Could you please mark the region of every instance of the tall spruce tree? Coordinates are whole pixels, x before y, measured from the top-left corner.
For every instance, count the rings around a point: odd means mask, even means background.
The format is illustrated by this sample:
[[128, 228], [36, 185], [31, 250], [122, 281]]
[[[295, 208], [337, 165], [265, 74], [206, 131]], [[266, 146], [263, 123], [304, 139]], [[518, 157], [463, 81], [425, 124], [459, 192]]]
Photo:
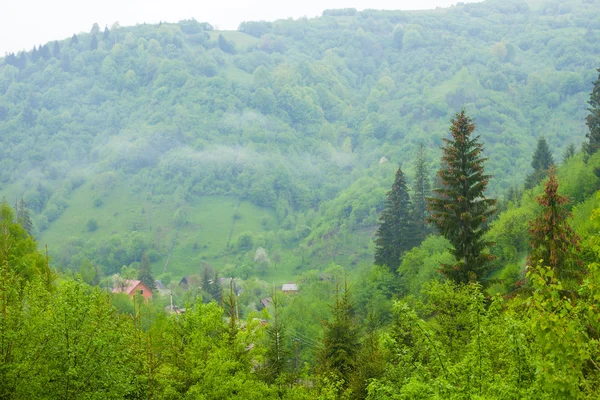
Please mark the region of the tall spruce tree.
[[323, 346], [321, 352], [319, 363], [319, 370], [332, 373], [343, 380], [342, 385], [344, 389], [349, 385], [350, 378], [354, 371], [358, 361], [357, 356], [359, 352], [359, 332], [358, 327], [355, 321], [354, 308], [350, 299], [348, 287], [345, 280], [343, 288], [338, 286], [336, 293], [336, 299], [332, 311], [333, 317], [332, 321], [326, 322], [324, 328]]
[[414, 181], [413, 186], [413, 206], [413, 217], [415, 224], [415, 229], [419, 241], [423, 241], [429, 232], [427, 221], [428, 213], [426, 198], [430, 196], [431, 186], [429, 176], [429, 171], [426, 162], [426, 152], [424, 144], [420, 144], [417, 155]]
[[386, 265], [393, 273], [397, 273], [397, 269], [401, 262], [401, 258], [403, 253], [411, 249], [414, 245], [416, 240], [415, 235], [414, 222], [412, 218], [412, 209], [405, 178], [400, 166], [397, 171], [395, 176], [395, 180], [390, 191], [387, 193], [388, 197], [386, 201], [385, 207], [380, 217], [380, 225], [376, 235], [375, 265]]
[[554, 160], [546, 140], [542, 135], [538, 140], [536, 149], [533, 156], [531, 164], [533, 171], [526, 177], [525, 184], [525, 189], [530, 189], [534, 187], [547, 177], [549, 168], [554, 165]]
[[[203, 291], [211, 297], [212, 298], [203, 299], [205, 303], [206, 303], [210, 302], [213, 298], [212, 293], [211, 295], [212, 290], [211, 286], [212, 282], [211, 281], [211, 271], [210, 271], [208, 266], [204, 266], [201, 281], [201, 286]], [[219, 299], [214, 299], [217, 300]]]
[[59, 43], [56, 41], [54, 41], [52, 51], [52, 56], [57, 59], [60, 59], [60, 52], [61, 52]]
[[576, 154], [576, 148], [574, 143], [572, 141], [567, 147], [564, 152], [563, 155], [563, 162], [565, 162]]
[[90, 43], [90, 50], [93, 51], [97, 49], [98, 47], [98, 41], [96, 35], [93, 35], [91, 40]]
[[485, 197], [484, 193], [491, 176], [484, 174], [484, 163], [487, 159], [482, 157], [483, 147], [479, 140], [479, 136], [471, 137], [476, 126], [463, 110], [455, 115], [450, 130], [452, 139], [444, 139], [442, 162], [443, 168], [438, 172], [443, 186], [433, 191], [438, 195], [427, 199], [431, 214], [430, 220], [449, 241], [453, 246], [452, 253], [458, 263], [452, 265], [442, 264], [441, 271], [446, 277], [456, 282], [464, 283], [474, 280], [481, 280], [488, 268], [489, 262], [494, 258], [489, 254], [484, 253], [484, 249], [491, 244], [483, 238], [487, 228], [486, 222], [496, 211], [495, 207], [496, 201]]
[[26, 204], [22, 197], [16, 208], [17, 220], [29, 235], [32, 235], [33, 229], [33, 224], [31, 219], [30, 212], [26, 205]]
[[[585, 145], [585, 150], [590, 156], [600, 149], [600, 74], [598, 78], [594, 83], [594, 86], [588, 102], [590, 106], [589, 110], [590, 114], [586, 117], [586, 121], [589, 131], [586, 135], [588, 141]], [[597, 71], [600, 73], [600, 67]]]
[[559, 279], [566, 279], [577, 278], [582, 270], [581, 260], [578, 255], [579, 249], [579, 238], [568, 223], [569, 212], [565, 209], [569, 198], [558, 194], [558, 182], [555, 170], [551, 168], [549, 178], [545, 185], [544, 194], [536, 199], [542, 207], [540, 214], [531, 222], [529, 230], [531, 251], [528, 258], [529, 265], [538, 266], [549, 266], [554, 269]]
[[156, 288], [155, 283], [151, 270], [150, 261], [145, 251], [142, 254], [141, 261], [137, 276], [139, 280], [143, 282], [146, 286], [152, 290]]
[[272, 317], [266, 330], [266, 337], [267, 343], [265, 357], [265, 377], [268, 382], [274, 382], [284, 373], [289, 354], [288, 346], [286, 346], [287, 337], [286, 330], [281, 317], [281, 311], [283, 304], [283, 299], [281, 293], [274, 289], [271, 295]]

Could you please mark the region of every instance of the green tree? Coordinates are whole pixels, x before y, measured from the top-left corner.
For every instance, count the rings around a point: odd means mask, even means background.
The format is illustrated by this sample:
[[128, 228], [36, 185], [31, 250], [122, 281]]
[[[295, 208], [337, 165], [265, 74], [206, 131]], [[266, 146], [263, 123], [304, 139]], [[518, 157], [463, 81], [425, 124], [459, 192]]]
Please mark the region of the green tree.
[[282, 294], [273, 288], [271, 299], [272, 316], [266, 331], [265, 373], [267, 382], [272, 382], [277, 381], [284, 371], [288, 360], [289, 352], [287, 345], [287, 336], [285, 327], [282, 320], [281, 311], [283, 304]]
[[98, 41], [96, 36], [94, 34], [90, 42], [90, 50], [93, 51], [97, 49], [98, 47]]
[[213, 298], [212, 294], [211, 293], [211, 282], [210, 271], [207, 265], [203, 269], [201, 281], [201, 286], [203, 291], [211, 297], [211, 298], [206, 301], [203, 301], [206, 303], [213, 299], [218, 301], [218, 299]]
[[536, 149], [534, 153], [531, 165], [533, 170], [527, 177], [525, 183], [525, 189], [530, 189], [534, 187], [547, 177], [549, 167], [554, 166], [554, 160], [545, 138], [542, 135], [538, 140]]
[[[598, 78], [594, 83], [594, 86], [588, 102], [590, 106], [589, 110], [590, 114], [586, 117], [586, 121], [589, 131], [586, 135], [588, 142], [585, 146], [585, 148], [588, 154], [594, 154], [600, 147], [600, 74]], [[600, 67], [597, 71], [600, 72]]]
[[382, 349], [374, 315], [370, 313], [367, 318], [366, 325], [366, 335], [362, 340], [357, 358], [358, 362], [354, 371], [350, 379], [350, 387], [352, 390], [352, 395], [356, 398], [363, 399], [367, 397], [367, 386], [371, 380], [380, 378], [384, 373], [386, 368], [383, 349]]
[[90, 33], [94, 36], [100, 33], [100, 29], [98, 24], [96, 23], [94, 23], [91, 29]]
[[393, 41], [394, 47], [399, 50], [403, 49], [403, 45], [404, 33], [405, 35], [404, 29], [400, 26], [399, 26], [394, 30]]
[[429, 176], [429, 171], [426, 162], [426, 151], [424, 145], [420, 143], [416, 161], [415, 176], [413, 184], [413, 191], [414, 217], [417, 235], [419, 242], [425, 239], [425, 238], [429, 232], [427, 221], [428, 215], [427, 203], [426, 199], [430, 196], [431, 186]]
[[388, 197], [386, 201], [385, 207], [380, 217], [380, 225], [376, 235], [375, 265], [386, 265], [394, 274], [400, 264], [403, 253], [411, 249], [415, 243], [415, 234], [414, 223], [412, 220], [412, 207], [409, 196], [405, 177], [400, 166], [397, 171], [395, 176], [395, 180], [390, 191], [387, 193]]
[[88, 232], [93, 232], [97, 230], [99, 226], [97, 221], [95, 218], [91, 218], [87, 221], [86, 226]]
[[572, 141], [567, 147], [564, 152], [563, 155], [563, 162], [565, 162], [576, 154], [576, 148], [574, 143]]
[[531, 251], [528, 258], [530, 265], [535, 266], [548, 266], [553, 268], [558, 279], [570, 279], [578, 277], [582, 271], [581, 262], [578, 255], [579, 249], [579, 238], [568, 223], [569, 212], [565, 209], [569, 198], [558, 194], [559, 185], [555, 171], [551, 168], [549, 178], [545, 185], [544, 194], [536, 199], [543, 209], [530, 224], [529, 230]]
[[16, 209], [17, 215], [17, 220], [29, 235], [32, 235], [33, 229], [33, 224], [31, 219], [30, 212], [26, 205], [26, 204], [22, 197]]
[[427, 199], [431, 213], [430, 221], [437, 227], [442, 235], [448, 239], [453, 246], [451, 253], [455, 256], [456, 264], [442, 264], [441, 272], [452, 281], [464, 283], [475, 280], [481, 280], [488, 269], [489, 262], [494, 258], [483, 250], [492, 243], [485, 240], [483, 236], [488, 229], [487, 220], [496, 212], [494, 199], [487, 199], [484, 194], [491, 176], [484, 174], [484, 163], [487, 159], [482, 156], [483, 148], [478, 136], [471, 138], [475, 126], [463, 108], [451, 121], [451, 139], [444, 139], [442, 162], [443, 168], [438, 172], [444, 187], [433, 190], [438, 195]]
[[347, 282], [345, 280], [343, 288], [338, 285], [336, 292], [336, 297], [332, 312], [333, 316], [331, 321], [325, 322], [324, 329], [323, 346], [321, 350], [320, 365], [320, 372], [325, 374], [330, 373], [342, 381], [341, 385], [344, 390], [348, 386], [350, 379], [358, 361], [357, 356], [359, 352], [359, 329], [355, 321], [354, 308], [350, 298]]
[[234, 54], [235, 52], [235, 46], [233, 42], [228, 40], [221, 34], [219, 34], [217, 42], [220, 49], [225, 52], [227, 53]]
[[150, 261], [145, 251], [143, 251], [139, 268], [137, 276], [137, 279], [143, 282], [146, 286], [152, 290], [154, 290], [156, 286], [155, 285], [155, 281], [152, 275]]
[[58, 42], [59, 41], [54, 41], [52, 51], [52, 56], [57, 59], [60, 59], [60, 46]]

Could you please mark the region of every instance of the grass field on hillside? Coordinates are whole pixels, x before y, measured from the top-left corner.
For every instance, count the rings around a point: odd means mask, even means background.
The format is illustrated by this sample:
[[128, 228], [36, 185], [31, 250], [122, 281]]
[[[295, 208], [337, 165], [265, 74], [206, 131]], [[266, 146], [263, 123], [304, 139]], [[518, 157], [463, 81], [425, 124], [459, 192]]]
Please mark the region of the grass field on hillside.
[[[152, 265], [155, 276], [162, 274], [169, 258], [166, 270], [175, 279], [201, 270], [203, 263], [207, 263], [219, 270], [226, 264], [234, 259], [226, 254], [227, 242], [236, 243], [239, 233], [250, 232], [254, 235], [259, 235], [269, 229], [277, 229], [277, 221], [273, 211], [258, 207], [248, 202], [240, 202], [237, 198], [221, 196], [208, 196], [191, 199], [187, 205], [178, 209], [167, 198], [157, 204], [150, 198], [132, 193], [127, 183], [123, 182], [102, 197], [103, 204], [97, 207], [92, 200], [98, 195], [89, 183], [74, 191], [69, 198], [69, 206], [57, 220], [51, 223], [38, 239], [41, 247], [48, 245], [51, 253], [58, 252], [66, 241], [71, 238], [80, 238], [86, 241], [100, 242], [116, 234], [120, 235], [136, 231], [152, 236], [152, 244], [161, 256]], [[98, 229], [90, 233], [86, 226], [89, 219], [95, 219], [98, 224]], [[234, 224], [234, 214], [238, 216]], [[172, 248], [171, 257], [167, 257]]]

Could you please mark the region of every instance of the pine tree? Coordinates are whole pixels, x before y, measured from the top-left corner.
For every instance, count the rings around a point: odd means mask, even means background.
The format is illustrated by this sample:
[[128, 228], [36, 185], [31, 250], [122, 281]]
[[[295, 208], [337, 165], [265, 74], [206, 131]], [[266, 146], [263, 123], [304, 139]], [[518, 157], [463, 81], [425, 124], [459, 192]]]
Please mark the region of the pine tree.
[[232, 279], [231, 278], [228, 292], [226, 294], [222, 299], [223, 307], [229, 319], [228, 328], [228, 340], [232, 350], [235, 350], [235, 345], [236, 339], [238, 332], [238, 322], [239, 317], [238, 312], [238, 294], [236, 293], [236, 289]]
[[103, 32], [103, 39], [104, 41], [108, 40], [109, 36], [110, 36], [110, 32], [107, 26], [105, 26], [105, 28]]
[[151, 270], [150, 261], [145, 251], [142, 254], [140, 266], [138, 272], [138, 279], [143, 282], [146, 286], [152, 290], [156, 289], [155, 288], [155, 282]]
[[554, 165], [554, 160], [547, 143], [544, 137], [540, 137], [538, 140], [537, 146], [533, 156], [531, 165], [533, 170], [527, 177], [525, 183], [525, 189], [530, 189], [534, 187], [546, 178], [549, 168]]
[[565, 209], [569, 198], [558, 194], [558, 182], [555, 170], [551, 168], [549, 178], [545, 185], [544, 195], [538, 197], [537, 201], [543, 208], [540, 213], [530, 224], [529, 230], [531, 251], [528, 261], [532, 266], [550, 266], [555, 270], [559, 279], [577, 278], [581, 271], [581, 262], [577, 254], [579, 250], [579, 238], [568, 223], [569, 212]]
[[371, 380], [381, 378], [386, 370], [386, 364], [382, 347], [377, 329], [374, 315], [371, 311], [367, 316], [366, 327], [366, 334], [362, 341], [357, 357], [361, 361], [357, 363], [353, 374], [350, 379], [350, 385], [354, 398], [363, 399], [367, 398], [368, 392], [368, 385]]
[[359, 349], [359, 331], [354, 319], [354, 309], [350, 299], [348, 287], [345, 281], [343, 289], [337, 288], [335, 303], [332, 310], [333, 320], [324, 324], [324, 331], [323, 346], [321, 350], [320, 364], [320, 370], [333, 373], [343, 380], [343, 388], [347, 387], [350, 377], [354, 370], [357, 362], [357, 357]]
[[271, 320], [266, 330], [267, 347], [265, 357], [265, 369], [267, 381], [272, 382], [276, 381], [284, 371], [289, 354], [286, 344], [286, 331], [281, 318], [282, 298], [280, 293], [273, 289], [271, 296], [271, 302], [273, 313]]
[[90, 50], [93, 51], [97, 49], [98, 47], [98, 41], [95, 35], [93, 35], [91, 40], [90, 43]]
[[414, 194], [413, 199], [414, 209], [413, 218], [415, 222], [415, 227], [419, 241], [423, 241], [429, 232], [427, 221], [428, 213], [426, 198], [430, 196], [431, 187], [429, 177], [429, 172], [426, 163], [426, 153], [424, 144], [420, 144], [417, 155], [415, 173], [415, 177], [413, 185], [413, 190]]
[[44, 45], [39, 47], [39, 53], [40, 57], [47, 60], [48, 59], [51, 57], [49, 45], [47, 44]]
[[[202, 277], [201, 286], [203, 291], [211, 296], [211, 298], [213, 297], [211, 293], [211, 283], [210, 272], [208, 266], [205, 266], [203, 270]], [[204, 301], [207, 302], [209, 301]]]
[[220, 303], [222, 302], [222, 290], [217, 270], [215, 273], [211, 283], [209, 292], [213, 299]]
[[452, 281], [465, 283], [474, 280], [481, 280], [487, 269], [492, 256], [483, 252], [491, 243], [482, 239], [487, 229], [486, 222], [496, 211], [495, 207], [496, 201], [485, 197], [484, 193], [491, 175], [485, 175], [483, 163], [487, 160], [482, 156], [483, 146], [479, 141], [479, 136], [470, 138], [476, 127], [463, 109], [452, 121], [450, 131], [453, 138], [444, 140], [442, 163], [443, 167], [438, 173], [443, 187], [434, 190], [437, 195], [427, 199], [431, 214], [430, 220], [453, 245], [452, 253], [457, 261], [454, 265], [441, 265], [441, 272]]
[[34, 44], [34, 46], [31, 53], [31, 61], [35, 63], [39, 58], [39, 53], [36, 46]]
[[33, 223], [32, 223], [29, 209], [27, 209], [26, 204], [22, 197], [19, 203], [16, 208], [17, 218], [18, 221], [28, 234], [32, 236], [33, 228]]
[[565, 162], [569, 159], [574, 156], [576, 152], [576, 148], [574, 144], [574, 143], [571, 142], [567, 147], [564, 152], [563, 155], [563, 162]]
[[375, 265], [386, 265], [393, 273], [397, 273], [397, 269], [400, 264], [403, 253], [411, 249], [414, 245], [416, 240], [415, 235], [414, 223], [412, 219], [412, 208], [406, 184], [406, 179], [400, 167], [396, 174], [394, 183], [391, 189], [387, 194], [388, 196], [385, 207], [380, 217], [380, 226], [376, 234], [376, 238]]
[[52, 56], [57, 59], [60, 59], [60, 46], [58, 42], [54, 40], [52, 52]]
[[79, 40], [77, 35], [75, 34], [74, 33], [71, 39], [71, 46], [76, 45], [79, 43]]
[[[586, 135], [588, 141], [585, 146], [587, 152], [590, 156], [600, 149], [600, 74], [598, 79], [594, 82], [594, 86], [588, 102], [590, 106], [589, 110], [590, 114], [586, 117], [586, 121], [589, 131]], [[600, 67], [597, 71], [600, 73]]]

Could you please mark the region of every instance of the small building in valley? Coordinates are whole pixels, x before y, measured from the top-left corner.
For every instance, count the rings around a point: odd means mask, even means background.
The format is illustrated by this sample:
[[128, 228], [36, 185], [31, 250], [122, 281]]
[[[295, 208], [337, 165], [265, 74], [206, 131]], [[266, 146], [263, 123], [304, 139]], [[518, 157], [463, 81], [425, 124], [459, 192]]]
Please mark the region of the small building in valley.
[[281, 289], [283, 293], [297, 293], [299, 292], [299, 288], [297, 284], [293, 283], [286, 283], [288, 284], [283, 284]]
[[138, 294], [144, 297], [145, 301], [152, 298], [152, 290], [145, 285], [142, 281], [138, 280], [125, 280], [122, 284], [115, 287], [112, 291], [114, 293], [125, 293], [131, 298]]

